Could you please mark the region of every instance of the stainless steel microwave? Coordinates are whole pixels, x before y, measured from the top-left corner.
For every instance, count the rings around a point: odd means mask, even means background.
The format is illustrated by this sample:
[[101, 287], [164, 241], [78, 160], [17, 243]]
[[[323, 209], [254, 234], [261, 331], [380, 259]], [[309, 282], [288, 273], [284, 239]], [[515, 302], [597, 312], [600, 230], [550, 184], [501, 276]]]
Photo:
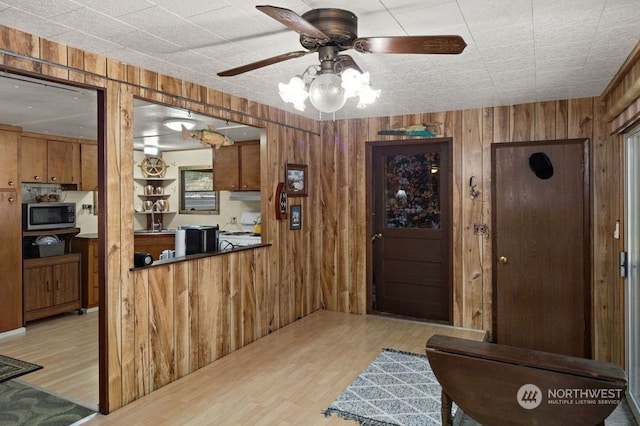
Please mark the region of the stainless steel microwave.
[[64, 228], [71, 228], [76, 226], [76, 203], [47, 202], [41, 203], [26, 203], [22, 204], [22, 222], [24, 231], [53, 229]]

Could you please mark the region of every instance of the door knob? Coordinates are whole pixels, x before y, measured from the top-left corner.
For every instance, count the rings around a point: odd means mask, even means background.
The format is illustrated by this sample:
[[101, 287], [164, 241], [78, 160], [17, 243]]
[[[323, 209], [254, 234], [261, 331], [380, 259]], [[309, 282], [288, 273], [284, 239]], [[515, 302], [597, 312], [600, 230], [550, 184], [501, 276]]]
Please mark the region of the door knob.
[[502, 255], [499, 259], [499, 262], [504, 265], [505, 263], [506, 265], [508, 261], [507, 257], [503, 256]]
[[381, 239], [383, 235], [381, 234], [383, 233], [377, 233], [372, 236], [372, 241], [375, 241], [377, 239]]

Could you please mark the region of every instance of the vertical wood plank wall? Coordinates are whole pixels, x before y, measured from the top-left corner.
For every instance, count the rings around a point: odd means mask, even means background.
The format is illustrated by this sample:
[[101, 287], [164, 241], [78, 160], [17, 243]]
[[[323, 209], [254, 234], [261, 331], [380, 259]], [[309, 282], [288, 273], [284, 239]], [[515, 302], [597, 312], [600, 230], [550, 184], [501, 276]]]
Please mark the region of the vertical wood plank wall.
[[[101, 213], [106, 224], [103, 251], [107, 299], [101, 309], [107, 318], [107, 398], [100, 410], [112, 411], [320, 308], [359, 314], [366, 313], [366, 247], [370, 240], [366, 225], [366, 176], [365, 141], [385, 139], [376, 135], [378, 130], [426, 121], [440, 123], [443, 135], [453, 138], [454, 180], [453, 195], [454, 321], [457, 326], [491, 329], [491, 238], [473, 235], [473, 223], [491, 223], [490, 143], [532, 139], [556, 139], [581, 136], [592, 138], [594, 213], [593, 286], [594, 356], [621, 364], [624, 328], [620, 318], [621, 286], [616, 287], [615, 242], [611, 241], [612, 222], [621, 215], [620, 206], [613, 202], [619, 191], [619, 147], [608, 140], [598, 99], [588, 99], [366, 119], [319, 122], [177, 79], [139, 68], [0, 26], [0, 65], [6, 69], [94, 86], [105, 90], [106, 122], [104, 169], [100, 187], [105, 193]], [[131, 191], [121, 190], [133, 186], [133, 97], [186, 108], [197, 112], [264, 128], [261, 146], [263, 236], [269, 247], [132, 272], [133, 250], [133, 203]], [[309, 197], [289, 197], [289, 205], [301, 204], [303, 212], [302, 231], [289, 231], [289, 222], [274, 220], [275, 186], [283, 180], [285, 163], [309, 164]], [[475, 175], [480, 195], [474, 200], [469, 199], [468, 179]]]
[[[376, 135], [379, 129], [422, 122], [437, 122], [443, 130], [438, 136], [453, 137], [454, 179], [452, 192], [453, 198], [454, 325], [492, 330], [492, 281], [491, 228], [486, 236], [474, 235], [473, 223], [491, 224], [491, 167], [490, 145], [494, 143], [585, 137], [591, 139], [592, 208], [592, 341], [594, 358], [624, 365], [623, 285], [617, 275], [616, 258], [620, 244], [613, 236], [616, 220], [622, 219], [622, 211], [618, 201], [621, 169], [620, 144], [608, 134], [608, 124], [602, 120], [605, 105], [596, 98], [584, 98], [500, 107], [386, 118], [374, 118], [322, 123], [323, 165], [322, 172], [322, 227], [329, 238], [323, 242], [322, 281], [323, 299], [327, 308], [348, 312], [360, 313], [367, 312], [366, 299], [362, 294], [365, 290], [366, 265], [341, 252], [339, 245], [344, 242], [363, 253], [370, 242], [369, 230], [361, 229], [367, 218], [367, 207], [363, 198], [369, 187], [364, 174], [352, 173], [349, 180], [350, 196], [340, 196], [344, 184], [341, 178], [341, 171], [362, 166], [366, 141], [400, 139], [396, 137]], [[480, 193], [474, 200], [470, 198], [468, 185], [471, 175], [475, 177]]]

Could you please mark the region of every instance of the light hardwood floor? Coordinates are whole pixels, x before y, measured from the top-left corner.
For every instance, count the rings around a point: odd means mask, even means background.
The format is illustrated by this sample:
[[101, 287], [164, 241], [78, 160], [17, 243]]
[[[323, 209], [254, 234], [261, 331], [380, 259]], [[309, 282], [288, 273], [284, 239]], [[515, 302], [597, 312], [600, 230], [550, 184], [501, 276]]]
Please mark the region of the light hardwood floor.
[[81, 316], [71, 313], [28, 323], [26, 333], [0, 338], [0, 354], [44, 366], [41, 370], [19, 377], [22, 381], [33, 384], [90, 408], [97, 408], [99, 398], [98, 391], [98, 312], [94, 311]]
[[[150, 424], [179, 425], [303, 425], [345, 424], [344, 420], [334, 417], [326, 418], [321, 414], [346, 387], [385, 347], [423, 354], [427, 339], [434, 333], [452, 334], [462, 337], [482, 339], [482, 332], [396, 319], [318, 311], [243, 348], [107, 416], [100, 416], [87, 423], [93, 425], [146, 425]], [[43, 370], [26, 375], [22, 379], [86, 405], [93, 406], [97, 403], [97, 311], [83, 316], [68, 316], [29, 325], [26, 335], [0, 339], [0, 353], [44, 365]]]

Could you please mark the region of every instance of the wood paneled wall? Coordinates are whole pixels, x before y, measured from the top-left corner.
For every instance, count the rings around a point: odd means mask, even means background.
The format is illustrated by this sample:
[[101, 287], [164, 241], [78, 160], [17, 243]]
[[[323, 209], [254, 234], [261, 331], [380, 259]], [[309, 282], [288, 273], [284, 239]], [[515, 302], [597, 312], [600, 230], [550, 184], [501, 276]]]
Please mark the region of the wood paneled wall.
[[[621, 242], [613, 237], [616, 222], [623, 214], [620, 203], [621, 146], [607, 132], [608, 124], [602, 120], [605, 105], [596, 98], [584, 98], [508, 106], [395, 117], [374, 118], [322, 123], [322, 226], [327, 237], [322, 242], [322, 285], [323, 299], [327, 309], [364, 314], [367, 309], [366, 279], [368, 267], [363, 257], [370, 240], [370, 230], [366, 228], [368, 208], [366, 197], [370, 184], [366, 179], [364, 156], [366, 141], [393, 140], [392, 136], [377, 136], [378, 130], [425, 122], [437, 122], [443, 130], [438, 136], [453, 138], [453, 197], [454, 325], [487, 330], [492, 330], [492, 279], [491, 228], [486, 236], [473, 234], [473, 223], [491, 224], [491, 162], [490, 147], [492, 143], [586, 137], [591, 140], [592, 210], [592, 281], [593, 353], [595, 358], [624, 365], [624, 323], [623, 286], [617, 274], [617, 256]], [[471, 176], [475, 176], [480, 194], [475, 200], [470, 198], [468, 183]]]
[[[615, 277], [616, 242], [612, 240], [612, 223], [621, 213], [614, 201], [619, 191], [619, 148], [608, 141], [601, 120], [601, 106], [595, 98], [504, 107], [354, 120], [319, 122], [177, 79], [139, 68], [0, 26], [0, 66], [5, 69], [92, 86], [103, 90], [106, 125], [100, 148], [102, 163], [100, 212], [101, 252], [106, 296], [100, 310], [106, 329], [101, 341], [107, 364], [102, 366], [101, 412], [110, 412], [204, 365], [322, 307], [342, 312], [365, 313], [367, 308], [367, 276], [366, 247], [370, 240], [366, 223], [367, 201], [365, 141], [381, 140], [376, 131], [426, 121], [441, 123], [442, 135], [453, 138], [454, 183], [453, 200], [455, 325], [491, 330], [491, 238], [472, 235], [473, 223], [490, 223], [490, 143], [532, 139], [558, 139], [583, 136], [592, 138], [594, 210], [594, 355], [599, 359], [622, 362], [621, 288]], [[125, 189], [133, 186], [133, 97], [186, 108], [193, 111], [264, 128], [261, 146], [263, 237], [269, 247], [131, 272], [133, 253], [133, 193]], [[283, 181], [285, 163], [309, 164], [309, 197], [289, 197], [289, 205], [302, 205], [302, 230], [290, 231], [288, 221], [274, 220], [274, 192], [278, 182]], [[471, 175], [476, 176], [480, 197], [470, 200], [466, 183]]]
[[[102, 350], [107, 360], [101, 367], [101, 411], [110, 412], [320, 308], [320, 253], [312, 248], [321, 242], [319, 203], [319, 122], [151, 71], [131, 66], [12, 29], [0, 26], [0, 66], [7, 70], [99, 88], [104, 92], [105, 131], [99, 138], [102, 163], [99, 228], [102, 236], [100, 259], [104, 276], [105, 292], [100, 310], [106, 331], [102, 337]], [[290, 231], [288, 221], [275, 221], [275, 213], [262, 216], [262, 230], [267, 247], [133, 272], [133, 194], [127, 189], [133, 186], [133, 97], [189, 109], [196, 112], [264, 128], [261, 144], [262, 212], [275, 212], [274, 192], [278, 182], [283, 181], [285, 163], [309, 164], [310, 193], [308, 197], [290, 198], [290, 204], [300, 204], [303, 209], [303, 230]]]

